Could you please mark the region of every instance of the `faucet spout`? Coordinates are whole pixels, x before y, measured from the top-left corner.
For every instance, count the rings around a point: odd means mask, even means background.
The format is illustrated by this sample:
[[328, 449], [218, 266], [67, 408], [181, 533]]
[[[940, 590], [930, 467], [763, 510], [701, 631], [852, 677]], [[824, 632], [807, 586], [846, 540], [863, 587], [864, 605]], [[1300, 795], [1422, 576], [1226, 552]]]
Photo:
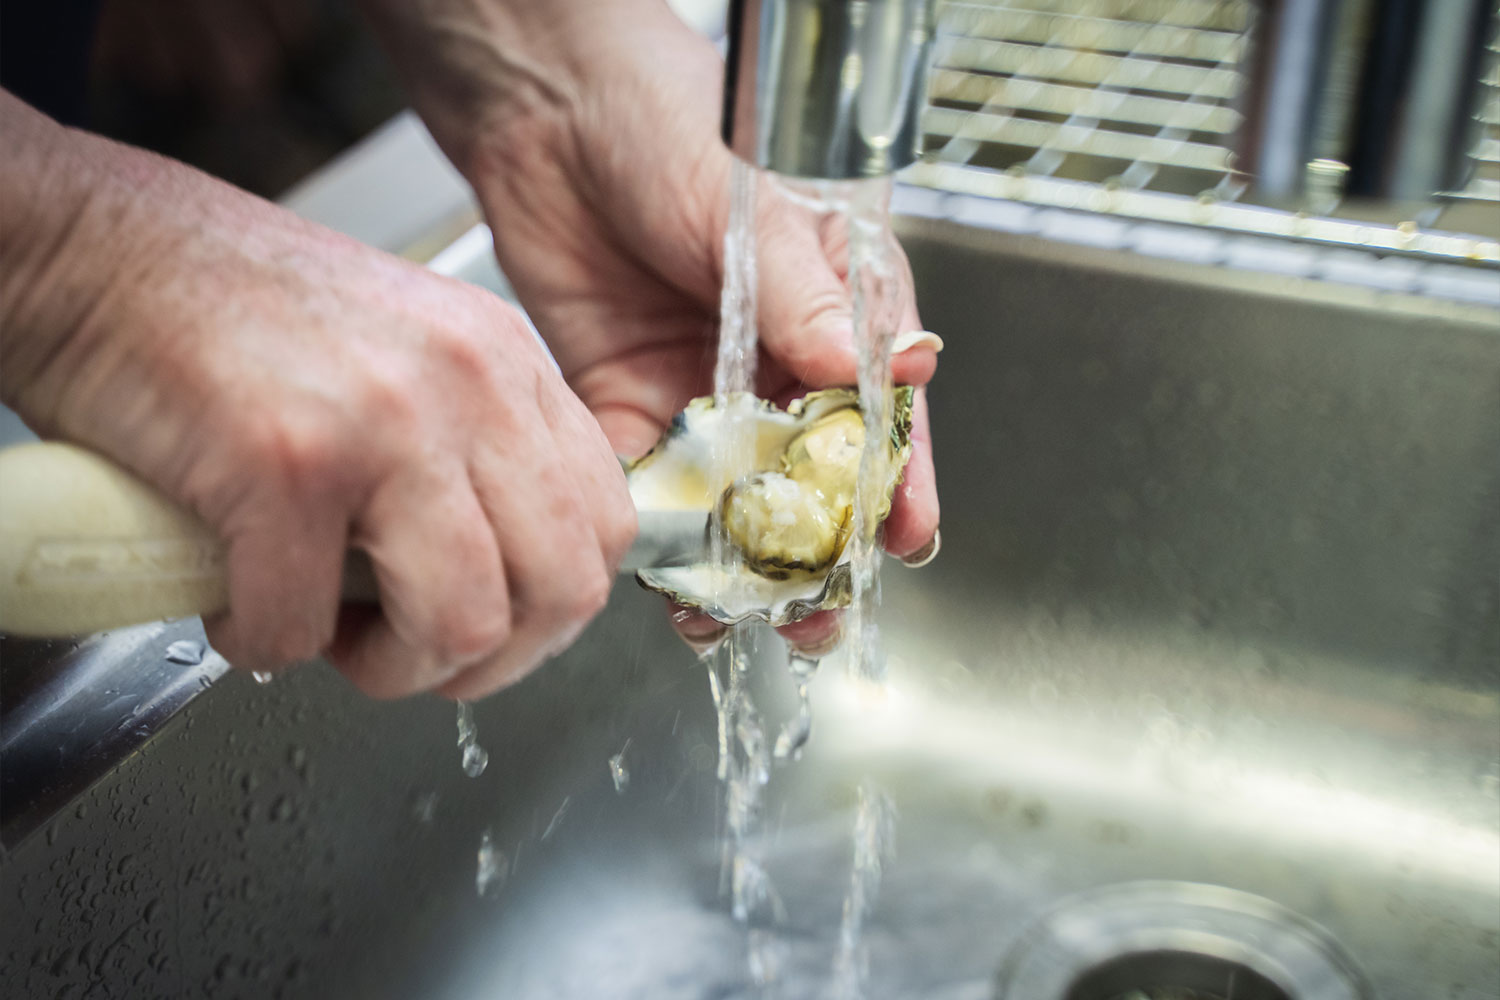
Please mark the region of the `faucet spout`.
[[926, 65], [933, 33], [933, 0], [732, 0], [722, 130], [724, 141], [737, 155], [756, 166], [790, 176], [835, 180], [875, 177], [892, 173], [916, 160], [926, 89]]

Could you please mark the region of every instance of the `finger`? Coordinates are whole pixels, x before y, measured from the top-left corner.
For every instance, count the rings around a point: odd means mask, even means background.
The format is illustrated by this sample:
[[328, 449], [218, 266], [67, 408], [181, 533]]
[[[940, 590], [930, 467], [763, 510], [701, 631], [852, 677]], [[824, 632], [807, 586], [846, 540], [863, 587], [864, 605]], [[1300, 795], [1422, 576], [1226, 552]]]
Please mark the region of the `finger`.
[[[571, 379], [574, 388], [596, 420], [615, 454], [626, 457], [639, 457], [651, 448], [678, 412], [712, 385], [713, 356], [702, 336], [696, 335], [655, 345], [580, 371]], [[684, 377], [684, 373], [697, 373], [692, 377]]]
[[548, 382], [538, 410], [559, 443], [560, 454], [570, 457], [563, 468], [572, 478], [575, 492], [582, 500], [611, 578], [634, 542], [637, 531], [636, 512], [624, 471], [619, 460], [619, 451], [607, 435], [603, 425], [565, 382]]
[[[619, 468], [596, 426], [597, 446], [581, 433], [541, 434], [524, 442], [486, 442], [477, 447], [471, 465], [477, 494], [500, 542], [511, 600], [513, 628], [504, 647], [445, 683], [440, 690], [445, 696], [466, 699], [482, 697], [515, 682], [570, 645], [606, 603], [613, 582], [612, 565], [625, 552], [618, 539], [629, 534], [608, 524], [608, 519], [628, 520], [633, 533], [633, 511], [626, 493], [585, 469], [591, 462]], [[554, 411], [543, 416], [550, 427], [567, 428], [572, 417]], [[611, 507], [609, 519], [600, 518], [594, 511]], [[600, 538], [601, 530], [613, 536], [608, 545]]]
[[939, 526], [939, 509], [929, 421], [925, 390], [918, 389], [914, 398], [911, 430], [912, 450], [905, 469], [903, 479], [894, 496], [891, 513], [884, 525], [884, 544], [888, 552], [899, 557], [909, 557], [918, 552], [931, 542]]
[[395, 697], [430, 688], [452, 677], [457, 671], [492, 654], [509, 638], [511, 601], [494, 533], [465, 470], [455, 462], [440, 467], [422, 466], [420, 471], [387, 481], [376, 492], [356, 526], [355, 545], [367, 551], [375, 569], [381, 600], [382, 617], [345, 616], [328, 657], [360, 688], [374, 697]]
[[325, 515], [318, 505], [287, 502], [267, 505], [262, 497], [257, 510], [274, 511], [274, 520], [233, 532], [227, 549], [230, 612], [204, 621], [209, 641], [232, 665], [265, 672], [316, 656], [325, 649], [334, 636], [346, 533], [341, 520]]
[[833, 267], [809, 214], [784, 202], [774, 201], [760, 213], [758, 242], [762, 248], [774, 248], [774, 252], [762, 252], [758, 259], [758, 324], [763, 347], [795, 380], [812, 388], [856, 384], [857, 367], [853, 329], [852, 304], [848, 289]]
[[578, 452], [585, 460], [570, 465], [577, 491], [582, 497], [593, 522], [594, 533], [611, 580], [636, 538], [638, 527], [635, 508], [624, 472], [614, 447], [606, 435], [602, 426], [580, 403], [568, 407], [566, 420], [572, 431], [571, 437], [583, 442]]
[[[934, 337], [930, 340], [925, 340], [914, 343], [899, 353], [893, 353], [891, 360], [893, 382], [898, 385], [925, 386], [936, 373], [941, 342]], [[910, 327], [912, 331], [921, 327]]]
[[696, 652], [701, 654], [714, 647], [728, 631], [729, 628], [701, 611], [667, 600], [669, 616], [674, 629], [683, 640]]
[[839, 644], [842, 638], [842, 612], [837, 610], [817, 612], [810, 616], [792, 624], [780, 627], [776, 630], [795, 652], [810, 659], [818, 659], [831, 653]]

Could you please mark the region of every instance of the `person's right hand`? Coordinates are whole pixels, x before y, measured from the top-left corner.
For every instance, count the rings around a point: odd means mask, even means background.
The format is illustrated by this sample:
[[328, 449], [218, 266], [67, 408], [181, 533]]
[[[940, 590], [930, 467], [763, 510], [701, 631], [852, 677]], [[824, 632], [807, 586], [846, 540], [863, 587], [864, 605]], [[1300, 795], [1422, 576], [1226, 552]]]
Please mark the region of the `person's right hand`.
[[[634, 514], [618, 463], [597, 423], [555, 371], [517, 312], [495, 297], [359, 244], [178, 164], [62, 128], [0, 93], [0, 132], [10, 150], [0, 170], [5, 226], [0, 236], [0, 395], [38, 432], [83, 444], [111, 457], [201, 516], [227, 543], [230, 610], [208, 626], [212, 643], [236, 666], [264, 670], [324, 653], [363, 690], [378, 697], [436, 688], [452, 697], [477, 697], [515, 680], [573, 639], [602, 606], [634, 531]], [[347, 547], [368, 551], [378, 576], [381, 610], [339, 608], [339, 574]]]

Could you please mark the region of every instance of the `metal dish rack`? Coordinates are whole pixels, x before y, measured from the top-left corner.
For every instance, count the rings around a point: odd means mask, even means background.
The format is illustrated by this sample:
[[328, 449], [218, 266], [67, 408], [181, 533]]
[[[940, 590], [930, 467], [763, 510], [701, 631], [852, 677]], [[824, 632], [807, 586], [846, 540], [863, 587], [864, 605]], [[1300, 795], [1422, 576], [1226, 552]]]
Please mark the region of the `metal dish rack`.
[[[1032, 205], [1104, 213], [1116, 217], [1363, 250], [1381, 254], [1500, 268], [1500, 33], [1492, 37], [1486, 49], [1467, 184], [1457, 191], [1435, 192], [1429, 203], [1401, 216], [1372, 219], [1368, 206], [1340, 205], [1335, 198], [1309, 212], [1307, 204], [1257, 203], [1248, 172], [1238, 163], [1258, 29], [1266, 19], [1262, 5], [1251, 0], [951, 0], [940, 6], [923, 160], [904, 173], [906, 183], [942, 191], [996, 198]], [[1494, 225], [1450, 232], [1449, 220], [1486, 220], [1493, 206]], [[1453, 204], [1465, 205], [1464, 213], [1448, 214]]]

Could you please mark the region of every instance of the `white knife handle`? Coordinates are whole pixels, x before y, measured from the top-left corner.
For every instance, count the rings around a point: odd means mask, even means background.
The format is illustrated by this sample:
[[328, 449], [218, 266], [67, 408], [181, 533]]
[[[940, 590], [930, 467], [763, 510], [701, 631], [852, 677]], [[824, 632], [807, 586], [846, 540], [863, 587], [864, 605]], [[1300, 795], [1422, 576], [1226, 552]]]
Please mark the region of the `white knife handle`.
[[[141, 480], [96, 453], [69, 444], [46, 441], [0, 450], [0, 633], [35, 638], [61, 638], [160, 619], [219, 613], [228, 607], [225, 555], [221, 542], [205, 525]], [[705, 556], [707, 514], [703, 511], [638, 511], [639, 534], [620, 571]], [[345, 603], [378, 603], [378, 587], [367, 554], [352, 549], [345, 558], [341, 596]]]
[[[0, 633], [39, 638], [65, 637], [164, 618], [214, 614], [228, 608], [224, 550], [218, 538], [196, 518], [133, 475], [92, 452], [68, 444], [48, 442], [22, 445], [0, 451]], [[351, 553], [345, 569], [344, 600], [372, 601], [376, 595], [372, 571], [362, 553]]]

